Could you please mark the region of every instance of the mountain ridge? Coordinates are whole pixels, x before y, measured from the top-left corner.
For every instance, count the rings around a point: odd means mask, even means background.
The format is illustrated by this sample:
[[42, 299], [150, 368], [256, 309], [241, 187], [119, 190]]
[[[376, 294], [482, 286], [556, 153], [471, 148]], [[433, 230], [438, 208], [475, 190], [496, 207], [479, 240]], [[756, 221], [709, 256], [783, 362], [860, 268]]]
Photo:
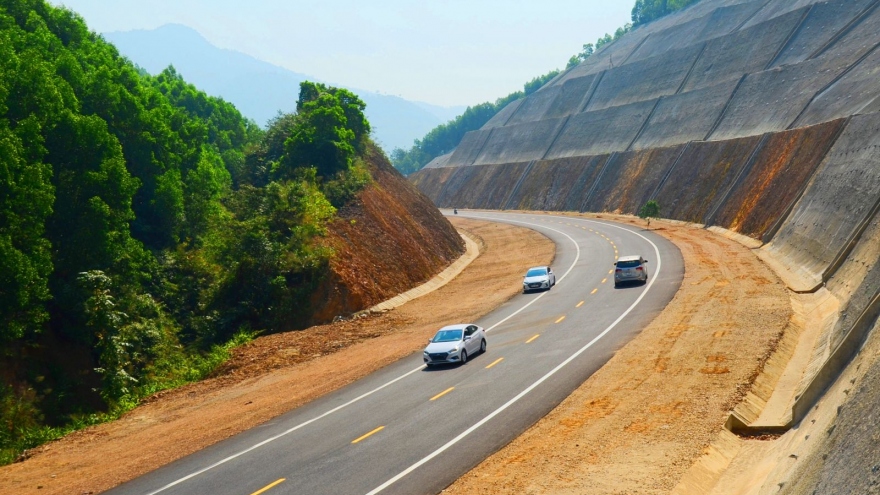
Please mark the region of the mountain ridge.
[[[262, 127], [280, 112], [285, 113], [294, 111], [300, 83], [306, 80], [328, 83], [318, 77], [296, 72], [234, 50], [220, 48], [212, 44], [195, 30], [182, 24], [166, 24], [151, 30], [116, 31], [101, 34], [105, 39], [117, 47], [120, 53], [151, 74], [156, 74], [171, 65], [188, 81], [210, 94], [219, 96], [233, 104], [246, 116], [254, 120]], [[348, 88], [360, 96], [367, 105], [366, 114], [373, 127], [373, 137], [387, 153], [396, 148], [407, 148], [433, 128], [448, 121], [463, 111], [465, 107], [444, 107], [355, 88]]]

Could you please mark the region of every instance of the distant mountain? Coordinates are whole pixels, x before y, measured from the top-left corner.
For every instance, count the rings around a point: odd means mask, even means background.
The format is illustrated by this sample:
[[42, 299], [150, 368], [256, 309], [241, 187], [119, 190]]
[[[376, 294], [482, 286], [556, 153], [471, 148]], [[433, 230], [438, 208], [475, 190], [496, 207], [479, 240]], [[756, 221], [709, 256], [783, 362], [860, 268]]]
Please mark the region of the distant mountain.
[[[115, 45], [122, 54], [150, 73], [155, 75], [171, 65], [188, 81], [207, 93], [221, 97], [232, 103], [246, 116], [263, 125], [280, 112], [294, 111], [300, 83], [305, 80], [325, 82], [318, 78], [290, 71], [236, 51], [223, 49], [213, 46], [196, 31], [183, 25], [170, 24], [151, 30], [104, 33], [104, 38]], [[409, 149], [415, 139], [420, 139], [431, 129], [450, 120], [464, 111], [464, 107], [441, 107], [421, 102], [412, 102], [396, 96], [385, 95], [348, 87], [367, 103], [366, 114], [374, 130], [373, 137], [388, 152], [397, 147]]]

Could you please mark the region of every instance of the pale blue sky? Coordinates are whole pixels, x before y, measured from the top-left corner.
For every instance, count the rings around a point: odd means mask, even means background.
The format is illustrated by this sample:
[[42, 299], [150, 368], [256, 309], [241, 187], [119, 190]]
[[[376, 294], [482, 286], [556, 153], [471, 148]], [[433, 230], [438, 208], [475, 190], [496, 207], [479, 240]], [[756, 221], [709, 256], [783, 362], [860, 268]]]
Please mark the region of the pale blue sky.
[[104, 32], [152, 29], [167, 23], [180, 23], [196, 29], [215, 46], [236, 50], [283, 67], [336, 84], [384, 93], [444, 106], [470, 105], [493, 100], [522, 88], [523, 83], [554, 68], [563, 68], [569, 57], [580, 51], [581, 46], [628, 22], [634, 0], [554, 0], [534, 1], [512, 0], [291, 0], [111, 0], [51, 0], [55, 5], [62, 4], [81, 14], [93, 31]]

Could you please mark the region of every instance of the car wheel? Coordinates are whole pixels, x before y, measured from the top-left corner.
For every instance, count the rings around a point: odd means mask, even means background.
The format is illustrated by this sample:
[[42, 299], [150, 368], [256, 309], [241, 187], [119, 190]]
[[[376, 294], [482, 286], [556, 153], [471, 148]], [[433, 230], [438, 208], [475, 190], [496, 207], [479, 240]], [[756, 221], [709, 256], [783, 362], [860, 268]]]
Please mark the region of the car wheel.
[[486, 340], [484, 338], [481, 342], [480, 351], [481, 354], [486, 352], [487, 344]]
[[462, 350], [460, 358], [460, 361], [462, 365], [466, 363], [468, 358], [468, 356], [466, 350]]

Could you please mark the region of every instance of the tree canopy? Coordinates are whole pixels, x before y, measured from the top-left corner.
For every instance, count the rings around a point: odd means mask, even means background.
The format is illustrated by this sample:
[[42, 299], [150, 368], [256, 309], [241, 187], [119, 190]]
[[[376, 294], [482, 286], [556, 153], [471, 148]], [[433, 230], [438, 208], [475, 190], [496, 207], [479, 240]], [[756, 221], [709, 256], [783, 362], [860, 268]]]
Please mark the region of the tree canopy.
[[0, 463], [12, 461], [17, 452], [57, 433], [52, 427], [80, 422], [96, 413], [118, 414], [149, 393], [208, 374], [231, 342], [239, 342], [255, 333], [300, 328], [307, 324], [310, 294], [322, 277], [332, 253], [320, 240], [337, 210], [371, 179], [361, 159], [370, 131], [363, 102], [349, 91], [308, 82], [302, 84], [295, 115], [280, 115], [264, 132], [229, 103], [198, 90], [171, 66], [154, 77], [139, 69], [93, 32], [77, 14], [39, 0], [8, 0], [0, 8], [0, 369]]

